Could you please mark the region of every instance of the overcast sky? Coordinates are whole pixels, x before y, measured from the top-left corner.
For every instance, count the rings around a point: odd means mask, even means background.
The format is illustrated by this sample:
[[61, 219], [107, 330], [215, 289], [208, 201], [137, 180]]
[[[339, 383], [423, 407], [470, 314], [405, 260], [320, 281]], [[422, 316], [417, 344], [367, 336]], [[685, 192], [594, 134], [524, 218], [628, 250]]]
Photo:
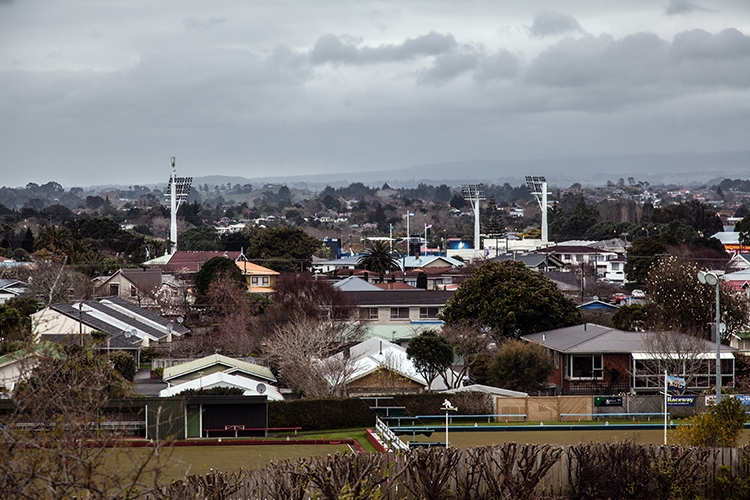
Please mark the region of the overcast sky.
[[55, 180], [65, 186], [103, 184], [146, 184], [168, 180], [171, 156], [177, 157], [178, 174], [198, 176], [220, 174], [250, 177], [340, 172], [392, 169], [446, 161], [581, 157], [611, 154], [736, 151], [750, 148], [750, 0], [557, 0], [437, 0], [377, 1], [315, 0], [231, 1], [213, 0], [0, 0], [0, 187]]

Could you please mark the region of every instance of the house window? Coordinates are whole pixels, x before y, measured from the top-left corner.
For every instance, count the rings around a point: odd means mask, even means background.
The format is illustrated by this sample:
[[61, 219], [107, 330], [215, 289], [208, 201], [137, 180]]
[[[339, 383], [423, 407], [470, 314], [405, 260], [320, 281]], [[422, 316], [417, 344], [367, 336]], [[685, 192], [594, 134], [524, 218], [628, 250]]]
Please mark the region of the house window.
[[270, 285], [270, 277], [266, 276], [253, 276], [251, 279], [251, 285], [254, 286], [262, 286], [266, 287]]
[[132, 297], [136, 297], [137, 295], [137, 288], [133, 285], [131, 285], [130, 288], [130, 296]]
[[420, 311], [419, 315], [420, 319], [437, 319], [439, 312], [439, 307], [420, 307]]
[[603, 379], [603, 363], [601, 354], [592, 354], [590, 355], [572, 355], [568, 356], [568, 362], [566, 368], [566, 374], [567, 378], [576, 379]]
[[379, 310], [375, 306], [371, 308], [359, 308], [359, 315], [361, 320], [377, 320], [379, 317]]
[[391, 307], [390, 310], [390, 319], [409, 319], [409, 308], [401, 307]]
[[115, 283], [109, 285], [109, 296], [119, 296], [119, 284]]
[[620, 270], [619, 265], [619, 263], [612, 263], [611, 265], [612, 271], [618, 271]]

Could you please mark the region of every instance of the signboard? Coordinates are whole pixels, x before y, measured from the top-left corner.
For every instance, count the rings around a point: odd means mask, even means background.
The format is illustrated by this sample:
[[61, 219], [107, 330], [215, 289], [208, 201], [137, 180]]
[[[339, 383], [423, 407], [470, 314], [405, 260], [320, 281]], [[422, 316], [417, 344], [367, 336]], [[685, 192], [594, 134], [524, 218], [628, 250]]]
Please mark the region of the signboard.
[[741, 401], [742, 406], [750, 406], [750, 395], [735, 395], [734, 397]]
[[594, 407], [621, 407], [623, 402], [621, 396], [607, 396], [609, 397], [601, 396], [595, 396], [594, 399]]
[[667, 395], [667, 406], [695, 406], [695, 396], [687, 396]]

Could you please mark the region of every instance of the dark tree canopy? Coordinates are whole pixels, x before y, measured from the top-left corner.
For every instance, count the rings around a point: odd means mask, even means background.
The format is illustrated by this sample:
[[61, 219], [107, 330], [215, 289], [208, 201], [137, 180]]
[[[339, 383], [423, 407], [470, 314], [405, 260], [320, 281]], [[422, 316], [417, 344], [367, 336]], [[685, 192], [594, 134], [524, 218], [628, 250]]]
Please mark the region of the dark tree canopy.
[[219, 250], [219, 235], [213, 227], [202, 226], [191, 228], [178, 236], [178, 249], [186, 251], [212, 251]]
[[706, 236], [710, 236], [723, 230], [723, 224], [717, 214], [709, 207], [704, 203], [696, 200], [692, 200], [687, 202], [670, 205], [654, 209], [650, 219], [652, 223], [670, 223], [679, 222], [690, 226], [696, 231], [701, 233]]
[[521, 261], [510, 261], [499, 262], [487, 262], [473, 272], [471, 276], [464, 281], [443, 310], [442, 317], [448, 325], [457, 325], [467, 322], [476, 322], [495, 331], [503, 337], [514, 338], [531, 333], [574, 325], [580, 322], [581, 316], [573, 301], [564, 296], [553, 282], [538, 272], [528, 269]]
[[299, 270], [309, 267], [312, 260], [312, 256], [322, 245], [321, 241], [316, 238], [305, 233], [302, 229], [287, 227], [276, 227], [261, 230], [254, 235], [246, 254], [248, 258], [260, 261], [261, 265], [279, 271]]
[[537, 392], [544, 388], [553, 369], [549, 354], [545, 348], [539, 344], [524, 342], [520, 340], [509, 340], [501, 346], [488, 368], [488, 384], [505, 389], [531, 393]]
[[676, 244], [675, 239], [668, 235], [664, 236], [660, 235], [652, 235], [645, 238], [636, 238], [628, 249], [627, 254], [627, 260], [625, 264], [625, 273], [628, 280], [637, 283], [644, 283], [649, 272], [652, 266], [666, 253], [668, 246]]
[[427, 330], [419, 335], [411, 339], [406, 351], [409, 359], [413, 360], [414, 365], [418, 373], [423, 376], [428, 383], [428, 388], [431, 389], [432, 381], [449, 368], [453, 362], [454, 356], [453, 346], [445, 337], [432, 330]]
[[206, 297], [209, 291], [212, 282], [220, 275], [228, 276], [233, 281], [246, 287], [246, 282], [245, 278], [233, 259], [223, 257], [214, 257], [206, 262], [197, 273], [195, 279], [195, 286], [198, 297]]

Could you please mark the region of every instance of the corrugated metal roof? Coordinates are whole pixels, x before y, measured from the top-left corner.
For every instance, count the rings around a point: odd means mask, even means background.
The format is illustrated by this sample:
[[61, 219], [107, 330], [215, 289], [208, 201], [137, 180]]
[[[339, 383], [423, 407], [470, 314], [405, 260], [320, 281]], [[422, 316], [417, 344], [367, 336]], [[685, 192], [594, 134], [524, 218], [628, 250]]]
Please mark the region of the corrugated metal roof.
[[270, 369], [267, 367], [228, 357], [218, 353], [170, 367], [164, 369], [163, 380], [167, 381], [193, 373], [204, 370], [208, 367], [220, 364], [227, 366], [227, 369], [222, 371], [233, 373], [239, 371], [271, 381], [275, 382], [276, 379]]

